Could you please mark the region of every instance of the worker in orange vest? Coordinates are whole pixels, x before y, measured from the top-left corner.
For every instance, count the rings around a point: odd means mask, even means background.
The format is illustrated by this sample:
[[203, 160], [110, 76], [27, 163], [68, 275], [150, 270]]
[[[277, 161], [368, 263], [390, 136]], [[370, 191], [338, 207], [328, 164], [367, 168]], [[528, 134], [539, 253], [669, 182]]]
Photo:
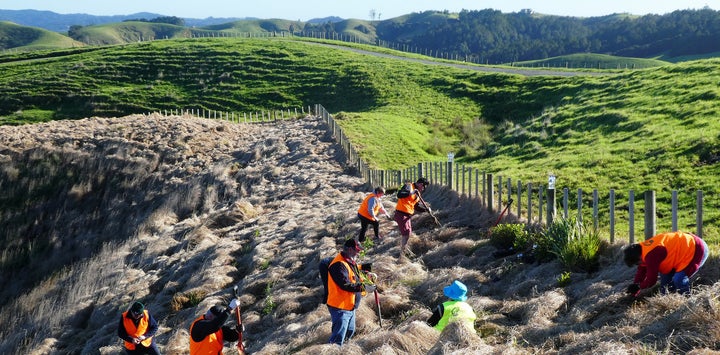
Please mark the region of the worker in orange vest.
[[415, 183], [407, 182], [397, 193], [397, 203], [395, 208], [394, 219], [398, 226], [401, 235], [400, 250], [400, 258], [404, 257], [405, 250], [412, 231], [411, 217], [415, 214], [416, 210], [420, 212], [430, 212], [430, 208], [422, 203], [418, 205], [418, 202], [421, 202], [421, 195], [430, 183], [426, 178], [420, 177]]
[[367, 237], [365, 235], [369, 224], [373, 226], [374, 235], [376, 240], [380, 238], [379, 231], [379, 214], [382, 212], [388, 219], [392, 219], [382, 204], [381, 198], [385, 195], [385, 189], [382, 187], [376, 187], [373, 193], [368, 194], [364, 199], [358, 210], [358, 217], [361, 223], [361, 229], [359, 233], [358, 240], [363, 243]]
[[664, 294], [668, 292], [677, 292], [683, 294], [689, 294], [690, 290], [689, 278], [693, 276], [705, 262], [709, 254], [708, 246], [701, 238], [690, 233], [678, 232], [669, 232], [656, 235], [651, 238], [639, 243], [633, 243], [624, 249], [624, 261], [629, 266], [639, 265], [633, 283], [628, 287], [627, 293], [637, 296], [641, 289], [646, 289], [656, 285], [659, 273], [660, 279], [660, 292]]
[[159, 351], [153, 337], [158, 329], [158, 324], [156, 321], [145, 308], [141, 302], [134, 302], [128, 310], [122, 313], [119, 323], [118, 330], [118, 336], [124, 340], [124, 346], [127, 354], [131, 355], [140, 354], [145, 354], [160, 355]]
[[[327, 304], [331, 317], [332, 326], [329, 342], [342, 346], [347, 341], [351, 339], [355, 331], [355, 318], [356, 310], [359, 306], [362, 296], [375, 291], [374, 281], [378, 276], [371, 272], [371, 264], [360, 265], [355, 262], [358, 255], [363, 249], [356, 239], [348, 239], [344, 244], [343, 249], [330, 263], [328, 270], [328, 293]], [[363, 278], [369, 281], [363, 283]]]
[[203, 315], [194, 320], [190, 327], [190, 355], [222, 355], [222, 351], [225, 341], [230, 342], [234, 342], [239, 340], [239, 329], [226, 325], [224, 325], [234, 310], [239, 304], [239, 299], [233, 299], [228, 308], [218, 305], [212, 307]]

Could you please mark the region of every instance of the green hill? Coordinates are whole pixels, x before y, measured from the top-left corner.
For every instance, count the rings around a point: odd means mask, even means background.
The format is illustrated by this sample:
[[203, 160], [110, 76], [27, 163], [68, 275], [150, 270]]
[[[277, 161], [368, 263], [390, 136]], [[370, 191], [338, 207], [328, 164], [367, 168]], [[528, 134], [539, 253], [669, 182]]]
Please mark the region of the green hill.
[[[225, 111], [238, 113], [303, 106], [320, 103], [338, 116], [339, 121], [366, 161], [377, 168], [403, 168], [421, 161], [444, 160], [446, 152], [455, 151], [457, 162], [527, 182], [545, 182], [548, 171], [556, 173], [565, 187], [589, 189], [599, 188], [605, 195], [609, 189], [658, 190], [659, 199], [669, 200], [669, 189], [678, 189], [689, 195], [700, 188], [709, 196], [717, 196], [719, 183], [717, 174], [720, 152], [718, 105], [719, 60], [704, 60], [601, 76], [529, 76], [491, 73], [362, 54], [315, 44], [279, 39], [218, 38], [159, 41], [106, 48], [27, 62], [3, 63], [0, 78], [0, 112], [3, 124], [43, 120], [119, 115], [184, 108]], [[709, 234], [717, 234], [717, 201], [710, 198], [705, 216]], [[692, 226], [691, 212], [694, 201], [682, 200], [683, 217]]]
[[18, 25], [11, 22], [4, 21], [0, 21], [0, 50], [11, 49], [18, 51], [45, 50], [50, 49], [70, 48], [84, 46], [84, 43], [73, 40], [66, 36], [53, 32], [44, 29]]
[[155, 23], [135, 21], [124, 22], [82, 27], [74, 31], [73, 38], [91, 45], [98, 45], [121, 44], [161, 39], [180, 38], [187, 38], [192, 37], [193, 31], [187, 27], [161, 23]]
[[578, 68], [587, 69], [635, 69], [657, 67], [670, 64], [670, 62], [656, 59], [634, 58], [613, 56], [602, 54], [585, 53], [583, 54], [577, 54], [562, 56], [538, 60], [509, 63], [514, 66], [527, 67], [567, 68], [574, 69]]

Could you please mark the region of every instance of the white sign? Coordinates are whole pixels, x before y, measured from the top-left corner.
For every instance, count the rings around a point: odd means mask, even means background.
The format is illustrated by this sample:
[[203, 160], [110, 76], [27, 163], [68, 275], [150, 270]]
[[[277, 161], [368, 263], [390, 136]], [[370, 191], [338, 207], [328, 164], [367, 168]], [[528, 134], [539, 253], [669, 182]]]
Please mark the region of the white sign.
[[549, 190], [553, 190], [555, 189], [556, 177], [557, 176], [550, 174], [548, 180], [548, 188]]
[[447, 154], [448, 162], [452, 163], [454, 159], [454, 153], [451, 152]]

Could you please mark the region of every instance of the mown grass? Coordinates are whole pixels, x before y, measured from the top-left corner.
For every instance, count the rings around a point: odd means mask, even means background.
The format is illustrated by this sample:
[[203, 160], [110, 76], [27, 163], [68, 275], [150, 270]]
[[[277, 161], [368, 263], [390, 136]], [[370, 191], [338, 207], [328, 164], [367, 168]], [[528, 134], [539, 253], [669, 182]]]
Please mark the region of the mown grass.
[[[544, 184], [550, 172], [558, 176], [558, 188], [568, 187], [572, 191], [597, 189], [605, 202], [610, 189], [617, 190], [620, 211], [626, 209], [627, 191], [657, 190], [661, 229], [668, 229], [670, 189], [680, 190], [681, 229], [694, 230], [694, 192], [701, 189], [706, 196], [705, 226], [708, 234], [717, 236], [718, 163], [720, 159], [720, 124], [715, 118], [719, 114], [718, 60], [704, 60], [641, 70], [621, 71], [605, 76], [528, 76], [480, 72], [373, 56], [279, 38], [265, 39], [213, 38], [158, 41], [102, 48], [91, 51], [67, 51], [63, 54], [25, 62], [19, 54], [3, 65], [0, 80], [0, 123], [9, 124], [25, 121], [119, 115], [184, 108], [238, 112], [279, 109], [320, 103], [338, 116], [340, 124], [370, 166], [385, 169], [401, 169], [423, 161], [441, 161], [450, 150], [456, 153], [456, 162], [527, 183]], [[590, 194], [585, 193], [585, 206], [591, 205]], [[601, 217], [607, 216], [607, 210], [600, 210]]]

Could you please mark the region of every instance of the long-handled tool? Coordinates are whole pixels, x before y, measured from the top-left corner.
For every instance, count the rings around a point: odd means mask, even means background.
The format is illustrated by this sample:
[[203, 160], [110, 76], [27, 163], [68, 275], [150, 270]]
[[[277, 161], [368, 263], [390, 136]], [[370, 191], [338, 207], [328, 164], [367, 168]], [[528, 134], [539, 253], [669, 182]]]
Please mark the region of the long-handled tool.
[[384, 327], [383, 326], [383, 324], [381, 310], [379, 298], [379, 294], [377, 290], [378, 289], [375, 289], [374, 294], [375, 298], [375, 302], [377, 310], [377, 313], [379, 321], [380, 328]]
[[428, 212], [430, 216], [434, 219], [434, 221], [437, 226], [441, 226], [441, 224], [438, 219], [433, 213], [431, 209], [427, 204], [423, 198], [419, 191], [416, 191], [418, 197], [420, 201]]
[[509, 199], [507, 204], [500, 214], [495, 222], [492, 227], [488, 229], [487, 237], [488, 236], [489, 237], [493, 228], [497, 226], [508, 210], [513, 202], [513, 198]]
[[[238, 351], [240, 355], [246, 354], [243, 342], [243, 336], [244, 326], [242, 322], [240, 308], [239, 303], [235, 309], [237, 331], [238, 333], [238, 340], [237, 345]], [[235, 299], [239, 299], [238, 287], [236, 284], [233, 288], [233, 292]]]

